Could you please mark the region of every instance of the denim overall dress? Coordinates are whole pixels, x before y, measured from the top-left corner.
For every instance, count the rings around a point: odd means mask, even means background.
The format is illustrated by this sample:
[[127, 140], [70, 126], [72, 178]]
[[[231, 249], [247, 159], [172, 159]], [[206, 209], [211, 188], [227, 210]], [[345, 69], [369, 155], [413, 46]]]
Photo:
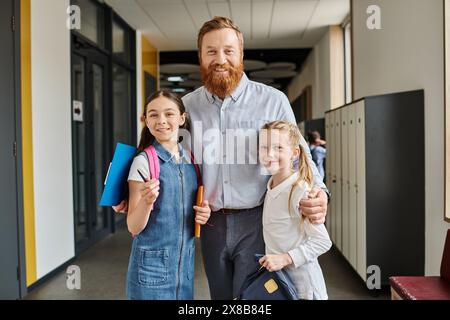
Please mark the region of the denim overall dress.
[[153, 144], [159, 159], [160, 169], [160, 185], [159, 196], [155, 202], [147, 224], [144, 230], [137, 236], [133, 240], [127, 275], [126, 291], [128, 299], [159, 299], [171, 300], [180, 299], [193, 299], [194, 256], [195, 252], [194, 231], [194, 213], [193, 206], [195, 202], [197, 186], [197, 176], [194, 166], [190, 162], [190, 154], [180, 146], [180, 163], [176, 163], [174, 156], [155, 140]]

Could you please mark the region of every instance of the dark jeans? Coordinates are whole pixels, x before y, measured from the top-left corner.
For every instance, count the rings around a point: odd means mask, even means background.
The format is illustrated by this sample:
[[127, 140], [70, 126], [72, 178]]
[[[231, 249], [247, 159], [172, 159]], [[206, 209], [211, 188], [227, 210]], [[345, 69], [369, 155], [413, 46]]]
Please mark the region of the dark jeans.
[[247, 275], [257, 270], [258, 264], [254, 257], [254, 253], [264, 254], [265, 252], [262, 229], [262, 214], [263, 206], [261, 206], [250, 210], [231, 214], [226, 214], [215, 212], [212, 213], [207, 225], [202, 226], [201, 241], [203, 260], [208, 281], [211, 298], [215, 300], [233, 299], [237, 296], [242, 285]]

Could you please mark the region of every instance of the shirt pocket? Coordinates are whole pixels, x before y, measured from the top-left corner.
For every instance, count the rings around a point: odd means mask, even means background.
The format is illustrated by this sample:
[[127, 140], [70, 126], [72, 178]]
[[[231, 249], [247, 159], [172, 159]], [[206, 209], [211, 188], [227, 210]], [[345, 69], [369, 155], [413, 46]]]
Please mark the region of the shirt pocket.
[[155, 250], [150, 250], [143, 248], [139, 248], [138, 279], [140, 285], [147, 287], [155, 286], [164, 284], [167, 280], [168, 274], [168, 263], [169, 255], [167, 249]]

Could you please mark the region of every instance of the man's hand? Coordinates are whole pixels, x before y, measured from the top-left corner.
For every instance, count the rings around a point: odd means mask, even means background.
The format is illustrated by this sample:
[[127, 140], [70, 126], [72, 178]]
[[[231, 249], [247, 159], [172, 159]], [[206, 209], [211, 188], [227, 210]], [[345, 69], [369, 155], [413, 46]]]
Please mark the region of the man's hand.
[[302, 199], [300, 202], [300, 209], [303, 215], [309, 219], [311, 223], [316, 224], [322, 224], [325, 222], [325, 218], [327, 211], [327, 203], [328, 199], [325, 191], [321, 188], [315, 187], [309, 192], [308, 199]]
[[280, 270], [289, 265], [293, 263], [292, 259], [288, 253], [283, 253], [285, 254], [270, 254], [266, 255], [259, 260], [259, 263], [269, 271], [272, 272]]
[[128, 209], [128, 202], [125, 198], [125, 200], [121, 200], [123, 201], [119, 204], [115, 206], [112, 206], [113, 210], [117, 213], [127, 213]]

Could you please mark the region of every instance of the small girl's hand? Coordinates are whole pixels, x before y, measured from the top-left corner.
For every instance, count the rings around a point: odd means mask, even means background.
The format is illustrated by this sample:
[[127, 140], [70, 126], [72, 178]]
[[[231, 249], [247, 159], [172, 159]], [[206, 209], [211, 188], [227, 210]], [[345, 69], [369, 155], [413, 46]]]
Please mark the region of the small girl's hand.
[[266, 255], [259, 260], [259, 263], [269, 271], [271, 272], [278, 271], [289, 265], [293, 263], [292, 259], [288, 253], [283, 253], [285, 254], [270, 254]]
[[159, 180], [153, 179], [151, 179], [151, 180], [144, 183], [142, 188], [141, 191], [141, 197], [143, 201], [145, 201], [147, 205], [153, 205], [157, 198], [159, 194]]
[[209, 218], [211, 213], [211, 208], [210, 210], [209, 204], [207, 200], [204, 200], [202, 207], [196, 206], [193, 207], [196, 212], [195, 221], [195, 222], [200, 224], [203, 225], [207, 222]]

